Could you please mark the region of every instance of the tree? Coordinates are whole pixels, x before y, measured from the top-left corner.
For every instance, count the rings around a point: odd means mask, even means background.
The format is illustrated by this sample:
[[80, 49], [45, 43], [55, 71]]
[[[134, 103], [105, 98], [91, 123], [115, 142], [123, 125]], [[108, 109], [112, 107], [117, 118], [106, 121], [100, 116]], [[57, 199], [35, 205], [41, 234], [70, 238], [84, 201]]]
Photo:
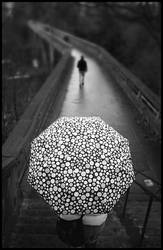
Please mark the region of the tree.
[[115, 16], [115, 18], [121, 19], [128, 22], [135, 22], [139, 23], [144, 26], [151, 36], [155, 41], [159, 47], [160, 49], [161, 45], [161, 4], [158, 2], [142, 2], [132, 3], [128, 2], [130, 3], [116, 4], [110, 3], [106, 3], [108, 9], [109, 8], [110, 8]]

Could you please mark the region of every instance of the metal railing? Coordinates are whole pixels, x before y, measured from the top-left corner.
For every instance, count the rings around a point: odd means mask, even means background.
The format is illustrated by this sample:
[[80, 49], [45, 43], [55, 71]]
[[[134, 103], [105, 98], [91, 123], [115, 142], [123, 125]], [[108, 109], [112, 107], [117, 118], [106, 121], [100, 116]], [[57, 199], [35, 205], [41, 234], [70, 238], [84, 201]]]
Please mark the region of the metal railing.
[[[29, 153], [29, 148], [31, 140], [36, 136], [45, 125], [50, 108], [55, 99], [59, 89], [61, 88], [60, 80], [64, 71], [69, 69], [72, 63], [72, 58], [66, 47], [66, 53], [62, 55], [60, 60], [57, 65], [41, 88], [32, 100], [31, 102], [3, 145], [2, 150], [2, 209], [3, 213], [2, 220], [3, 248], [7, 248], [13, 228], [16, 222], [19, 212], [20, 207], [23, 199], [23, 193], [20, 187], [23, 177], [27, 168], [27, 164]], [[51, 41], [51, 45], [54, 43]], [[54, 45], [55, 48], [55, 42]]]
[[[140, 182], [140, 181], [135, 180], [134, 183], [140, 187], [145, 193], [149, 197], [148, 202], [146, 207], [146, 211], [142, 227], [141, 231], [140, 240], [138, 244], [139, 247], [141, 247], [143, 242], [149, 218], [152, 206], [154, 200], [157, 201], [161, 202], [161, 185], [158, 181], [153, 178], [150, 177], [142, 172], [138, 170], [135, 170], [135, 176], [137, 176], [139, 174], [144, 177], [144, 180], [148, 180], [149, 182], [149, 184], [145, 184]], [[125, 218], [128, 201], [131, 188], [129, 188], [126, 193], [126, 195], [122, 211], [122, 218]], [[155, 185], [155, 189], [153, 188]], [[149, 179], [146, 179], [147, 178]]]
[[123, 69], [123, 73], [121, 67], [123, 67], [124, 66], [110, 64], [110, 68], [112, 73], [113, 78], [117, 81], [129, 98], [136, 107], [139, 112], [141, 113], [148, 124], [158, 137], [160, 137], [161, 123], [161, 106], [159, 98], [154, 94], [142, 83], [135, 77], [135, 80], [133, 75], [125, 69]]

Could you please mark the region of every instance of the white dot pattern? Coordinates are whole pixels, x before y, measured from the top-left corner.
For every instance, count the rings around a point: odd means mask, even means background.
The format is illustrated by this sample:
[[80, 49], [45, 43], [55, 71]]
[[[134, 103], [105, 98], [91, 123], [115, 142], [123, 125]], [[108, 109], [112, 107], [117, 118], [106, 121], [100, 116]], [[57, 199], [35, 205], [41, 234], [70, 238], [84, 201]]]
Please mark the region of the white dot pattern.
[[38, 192], [54, 210], [58, 214], [75, 214], [108, 213], [115, 205], [120, 198], [126, 191], [132, 183], [135, 178], [132, 163], [128, 140], [121, 135], [111, 127], [104, 122], [100, 117], [63, 117], [57, 120], [32, 141], [31, 146], [31, 152], [29, 168], [28, 181]]

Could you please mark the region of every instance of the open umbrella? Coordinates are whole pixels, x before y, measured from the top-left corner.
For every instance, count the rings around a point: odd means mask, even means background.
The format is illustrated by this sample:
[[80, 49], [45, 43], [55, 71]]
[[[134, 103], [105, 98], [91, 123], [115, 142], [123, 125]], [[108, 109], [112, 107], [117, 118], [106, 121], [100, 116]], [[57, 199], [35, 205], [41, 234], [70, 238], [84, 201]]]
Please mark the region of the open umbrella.
[[132, 163], [128, 140], [103, 121], [100, 117], [62, 117], [57, 120], [32, 141], [31, 146], [31, 152], [29, 168], [28, 181], [49, 204], [57, 214], [95, 214], [108, 213], [115, 205], [120, 198], [126, 191], [132, 183], [135, 178]]

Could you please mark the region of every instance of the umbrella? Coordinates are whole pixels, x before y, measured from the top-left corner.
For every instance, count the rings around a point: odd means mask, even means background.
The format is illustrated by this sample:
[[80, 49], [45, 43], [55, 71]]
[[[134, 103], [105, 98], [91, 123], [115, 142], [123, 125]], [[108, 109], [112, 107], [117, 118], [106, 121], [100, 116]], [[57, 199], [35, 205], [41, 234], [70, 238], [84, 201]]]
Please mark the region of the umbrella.
[[95, 214], [108, 213], [115, 205], [120, 198], [127, 190], [133, 182], [135, 177], [131, 157], [128, 140], [107, 124], [99, 117], [94, 116], [92, 117], [62, 117], [57, 120], [46, 129], [36, 138], [32, 142], [28, 177], [28, 181], [32, 186], [45, 200], [54, 210], [58, 214]]

